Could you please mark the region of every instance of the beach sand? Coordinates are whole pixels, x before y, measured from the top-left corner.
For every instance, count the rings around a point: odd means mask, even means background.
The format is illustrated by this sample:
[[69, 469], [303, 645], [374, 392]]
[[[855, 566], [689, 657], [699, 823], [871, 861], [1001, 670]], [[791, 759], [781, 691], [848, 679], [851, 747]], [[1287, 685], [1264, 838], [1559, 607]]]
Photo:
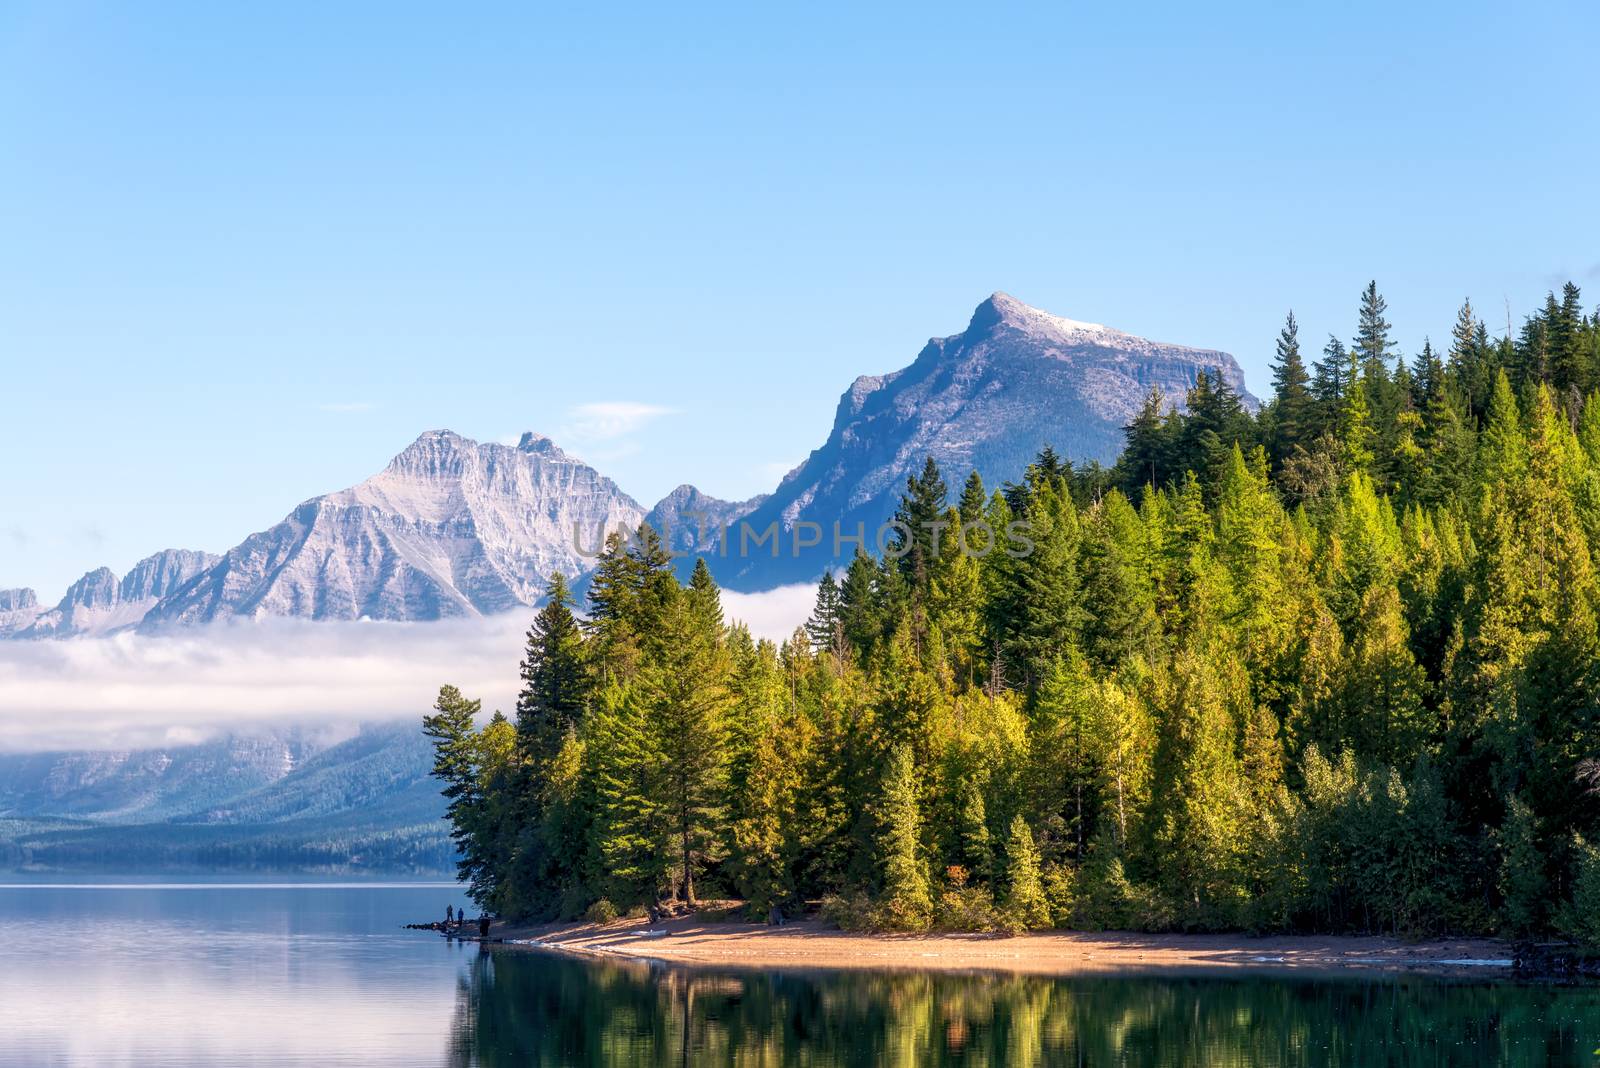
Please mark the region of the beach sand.
[[1481, 938], [1410, 942], [1382, 937], [1201, 935], [1173, 934], [1041, 932], [1013, 936], [962, 934], [894, 935], [843, 932], [810, 919], [778, 927], [689, 916], [650, 924], [643, 920], [624, 920], [605, 925], [571, 924], [516, 926], [497, 922], [491, 929], [489, 940], [564, 952], [692, 964], [762, 968], [925, 969], [1067, 975], [1162, 971], [1218, 972], [1256, 970], [1344, 971], [1349, 970], [1411, 971], [1497, 977], [1509, 974], [1511, 951], [1506, 943]]

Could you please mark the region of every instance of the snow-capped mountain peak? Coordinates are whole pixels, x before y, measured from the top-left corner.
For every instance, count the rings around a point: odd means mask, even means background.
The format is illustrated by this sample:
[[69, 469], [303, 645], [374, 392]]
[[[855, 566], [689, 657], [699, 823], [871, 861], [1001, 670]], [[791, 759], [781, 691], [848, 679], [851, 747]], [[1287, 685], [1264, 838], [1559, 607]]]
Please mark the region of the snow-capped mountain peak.
[[278, 525], [247, 538], [198, 578], [158, 605], [144, 621], [147, 628], [240, 616], [294, 616], [317, 619], [421, 620], [494, 613], [539, 602], [552, 572], [580, 575], [593, 565], [578, 547], [590, 552], [603, 531], [638, 525], [644, 510], [609, 479], [564, 453], [549, 438], [529, 432], [516, 447], [474, 441], [446, 429], [423, 433], [380, 472], [354, 487], [305, 501]]
[[[0, 593], [0, 637], [101, 633], [138, 623], [147, 629], [235, 617], [287, 616], [314, 619], [423, 620], [494, 613], [537, 604], [555, 570], [577, 581], [590, 572], [605, 534], [648, 518], [639, 504], [610, 480], [539, 432], [525, 432], [515, 445], [475, 441], [445, 428], [422, 433], [376, 474], [355, 486], [304, 501], [278, 524], [246, 538], [220, 558], [170, 552], [143, 561], [122, 580], [103, 568], [84, 576], [55, 608], [42, 611], [25, 589]], [[1073, 461], [1112, 462], [1123, 444], [1123, 429], [1153, 387], [1178, 405], [1201, 371], [1217, 373], [1253, 407], [1237, 363], [1225, 352], [1157, 342], [1098, 323], [1065, 318], [996, 291], [977, 305], [963, 333], [930, 339], [911, 364], [889, 373], [860, 376], [842, 393], [828, 440], [784, 477], [773, 494], [741, 502], [720, 501], [685, 483], [666, 495], [647, 516], [689, 567], [694, 553], [705, 553], [718, 578], [735, 589], [754, 590], [815, 578], [824, 567], [842, 564], [819, 548], [806, 553], [724, 555], [721, 527], [746, 520], [757, 536], [774, 524], [787, 532], [803, 521], [850, 534], [860, 522], [870, 531], [890, 515], [908, 476], [932, 456], [955, 486], [976, 469], [991, 487], [1016, 477], [1046, 443]]]
[[[872, 531], [891, 514], [908, 475], [919, 470], [926, 456], [936, 459], [954, 485], [976, 469], [991, 487], [1018, 476], [1046, 443], [1072, 460], [1111, 463], [1122, 449], [1124, 427], [1154, 387], [1178, 406], [1201, 371], [1216, 372], [1252, 406], [1238, 364], [1225, 352], [1156, 342], [1100, 324], [1061, 317], [1026, 304], [1002, 291], [979, 303], [963, 333], [930, 340], [910, 365], [891, 373], [858, 377], [841, 397], [830, 437], [747, 517], [757, 531], [776, 521], [786, 531], [802, 520], [851, 532], [859, 522]], [[825, 567], [846, 564], [821, 549], [780, 558], [712, 562], [720, 580], [742, 590], [813, 579]]]
[[1100, 324], [1074, 320], [1053, 314], [1026, 304], [1002, 291], [996, 291], [976, 309], [968, 329], [986, 330], [1000, 324], [1031, 333], [1056, 336], [1065, 339], [1084, 334], [1123, 334]]

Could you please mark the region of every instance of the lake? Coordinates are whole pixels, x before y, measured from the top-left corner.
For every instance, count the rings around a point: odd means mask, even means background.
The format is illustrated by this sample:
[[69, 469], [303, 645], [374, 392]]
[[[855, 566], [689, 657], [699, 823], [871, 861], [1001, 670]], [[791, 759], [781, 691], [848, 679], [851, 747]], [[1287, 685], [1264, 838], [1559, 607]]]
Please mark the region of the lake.
[[1386, 976], [1145, 976], [1050, 979], [978, 975], [694, 970], [635, 962], [577, 960], [514, 947], [487, 950], [400, 928], [404, 922], [433, 919], [466, 899], [454, 885], [265, 885], [0, 886], [0, 1065], [306, 1065], [976, 1065], [1315, 1065], [1600, 1064], [1600, 988]]

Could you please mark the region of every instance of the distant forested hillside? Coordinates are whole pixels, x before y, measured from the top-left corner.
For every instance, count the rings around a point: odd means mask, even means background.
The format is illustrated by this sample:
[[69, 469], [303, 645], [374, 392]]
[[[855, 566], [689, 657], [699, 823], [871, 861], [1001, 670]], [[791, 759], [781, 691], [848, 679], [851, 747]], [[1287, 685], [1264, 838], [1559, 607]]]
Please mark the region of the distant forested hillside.
[[1277, 341], [1274, 399], [1253, 415], [1221, 377], [1201, 372], [1180, 415], [1154, 394], [1126, 429], [1126, 450], [1113, 468], [1075, 467], [1049, 450], [1000, 489], [930, 463], [905, 485], [896, 544], [823, 579], [811, 625], [778, 647], [724, 623], [717, 590], [704, 566], [680, 586], [650, 530], [609, 542], [580, 623], [559, 580], [530, 634], [516, 719], [474, 726], [476, 703], [447, 686], [426, 723], [473, 893], [505, 914], [601, 914], [667, 897], [736, 893], [757, 913], [818, 897], [841, 923], [903, 929], [1049, 926], [1533, 934], [1554, 929], [1600, 943], [1600, 582], [1600, 323], [1570, 284], [1510, 336], [1493, 338], [1469, 304], [1440, 342], [1402, 359], [1375, 284], [1361, 295], [1353, 339], [1330, 338], [1309, 362], [1291, 314]]
[[437, 784], [428, 777], [429, 748], [413, 729], [378, 724], [330, 746], [302, 729], [237, 735], [199, 746], [152, 752], [0, 756], [0, 870], [136, 873], [216, 871], [437, 874], [451, 872], [456, 856], [440, 817], [444, 808]]

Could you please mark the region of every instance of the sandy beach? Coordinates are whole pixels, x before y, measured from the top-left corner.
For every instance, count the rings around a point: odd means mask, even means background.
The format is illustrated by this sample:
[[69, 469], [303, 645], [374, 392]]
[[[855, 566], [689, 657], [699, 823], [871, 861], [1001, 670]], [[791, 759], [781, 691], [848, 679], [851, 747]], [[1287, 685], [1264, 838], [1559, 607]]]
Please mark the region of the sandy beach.
[[650, 924], [643, 920], [622, 920], [611, 924], [493, 925], [488, 939], [541, 950], [691, 964], [765, 968], [931, 969], [961, 971], [1001, 971], [1044, 975], [1103, 974], [1146, 970], [1207, 972], [1286, 969], [1309, 971], [1371, 970], [1446, 973], [1485, 977], [1509, 975], [1511, 951], [1507, 943], [1479, 938], [1412, 942], [1379, 937], [1202, 935], [1175, 934], [1044, 932], [1012, 936], [961, 934], [900, 935], [847, 933], [810, 920], [781, 926], [713, 921], [691, 916]]

